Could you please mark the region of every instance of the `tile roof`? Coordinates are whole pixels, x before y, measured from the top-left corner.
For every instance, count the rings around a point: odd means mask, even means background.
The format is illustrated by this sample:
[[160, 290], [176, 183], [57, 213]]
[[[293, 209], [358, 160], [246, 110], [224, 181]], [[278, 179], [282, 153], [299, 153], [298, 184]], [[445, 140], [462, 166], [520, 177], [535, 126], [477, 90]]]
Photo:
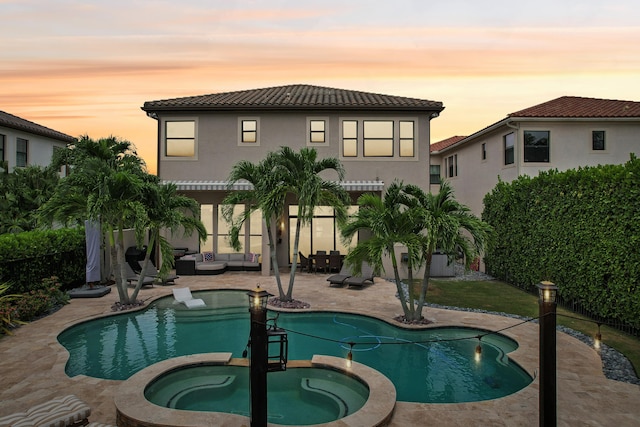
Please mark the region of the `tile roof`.
[[430, 147], [430, 152], [436, 152], [448, 147], [466, 138], [466, 136], [454, 136], [431, 144]]
[[55, 139], [63, 142], [70, 143], [77, 142], [76, 138], [66, 134], [54, 130], [8, 113], [0, 110], [0, 126], [2, 126], [35, 134]]
[[441, 102], [412, 98], [317, 86], [296, 84], [274, 87], [203, 95], [145, 102], [142, 110], [149, 112], [164, 110], [210, 110], [273, 109], [323, 109], [327, 110], [338, 109], [385, 109], [441, 112], [444, 108]]
[[640, 118], [640, 102], [601, 99], [569, 96], [564, 96], [559, 98], [530, 107], [507, 115], [512, 118], [608, 118]]

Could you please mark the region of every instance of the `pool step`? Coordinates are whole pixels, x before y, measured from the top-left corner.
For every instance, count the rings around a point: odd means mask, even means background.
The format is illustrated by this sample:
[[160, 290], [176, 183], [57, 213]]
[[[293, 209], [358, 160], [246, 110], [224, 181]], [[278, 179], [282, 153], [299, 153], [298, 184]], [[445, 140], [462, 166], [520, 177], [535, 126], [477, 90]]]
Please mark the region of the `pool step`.
[[187, 380], [176, 382], [174, 388], [180, 390], [170, 397], [167, 401], [166, 407], [171, 408], [175, 408], [179, 401], [188, 394], [198, 391], [218, 389], [224, 388], [230, 386], [234, 381], [236, 377], [235, 375], [207, 375], [207, 376], [191, 378]]
[[328, 380], [313, 378], [302, 378], [301, 383], [302, 389], [313, 394], [315, 399], [319, 395], [324, 396], [332, 401], [337, 405], [338, 411], [338, 419], [347, 416], [349, 413], [348, 397], [354, 392], [347, 387]]

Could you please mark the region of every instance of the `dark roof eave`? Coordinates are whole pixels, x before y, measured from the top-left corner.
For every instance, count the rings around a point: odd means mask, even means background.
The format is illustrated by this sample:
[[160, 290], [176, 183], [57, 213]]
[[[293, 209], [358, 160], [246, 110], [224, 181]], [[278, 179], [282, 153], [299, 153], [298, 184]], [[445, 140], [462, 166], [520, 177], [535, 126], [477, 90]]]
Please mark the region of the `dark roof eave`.
[[0, 122], [0, 126], [25, 132], [36, 135], [38, 135], [56, 140], [61, 142], [70, 143], [77, 143], [77, 138], [53, 130], [49, 131], [36, 129], [30, 126], [23, 126], [19, 124], [15, 123]]
[[147, 113], [170, 112], [209, 112], [213, 111], [222, 112], [255, 111], [279, 111], [284, 112], [303, 111], [370, 111], [419, 112], [430, 113], [443, 111], [445, 107], [441, 105], [438, 106], [426, 107], [383, 105], [370, 105], [366, 106], [358, 105], [313, 106], [306, 105], [294, 106], [263, 106], [257, 105], [235, 106], [164, 106], [154, 107], [146, 105], [140, 108]]

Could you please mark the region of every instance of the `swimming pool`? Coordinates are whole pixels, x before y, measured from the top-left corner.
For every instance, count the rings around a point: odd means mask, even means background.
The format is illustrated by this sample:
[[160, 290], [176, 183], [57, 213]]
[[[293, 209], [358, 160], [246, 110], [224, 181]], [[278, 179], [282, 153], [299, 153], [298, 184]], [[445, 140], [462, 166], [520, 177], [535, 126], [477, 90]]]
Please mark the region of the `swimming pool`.
[[[521, 367], [509, 360], [507, 354], [517, 348], [517, 343], [505, 336], [493, 334], [482, 337], [482, 358], [478, 363], [473, 358], [478, 339], [473, 338], [486, 331], [467, 328], [430, 328], [426, 330], [407, 330], [367, 316], [332, 312], [313, 312], [291, 313], [280, 313], [277, 325], [289, 331], [289, 359], [310, 360], [316, 353], [344, 358], [349, 350], [349, 343], [354, 342], [353, 359], [379, 371], [390, 379], [397, 388], [397, 400], [410, 402], [445, 403], [479, 401], [502, 397], [518, 391], [530, 384], [532, 379]], [[207, 309], [191, 310], [175, 304], [172, 297], [161, 298], [142, 311], [118, 314], [81, 323], [61, 332], [59, 342], [71, 353], [65, 371], [69, 376], [84, 375], [105, 379], [124, 380], [145, 367], [166, 359], [191, 354], [217, 352], [231, 352], [234, 357], [241, 357], [249, 336], [249, 318], [246, 291], [218, 290], [194, 292], [194, 296], [205, 300]]]

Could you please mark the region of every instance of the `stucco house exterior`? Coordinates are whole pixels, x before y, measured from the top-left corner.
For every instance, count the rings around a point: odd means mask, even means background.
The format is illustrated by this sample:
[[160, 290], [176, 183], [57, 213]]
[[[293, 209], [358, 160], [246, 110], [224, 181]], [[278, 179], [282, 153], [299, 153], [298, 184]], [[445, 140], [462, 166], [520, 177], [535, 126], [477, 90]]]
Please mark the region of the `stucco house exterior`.
[[484, 196], [494, 188], [499, 178], [507, 183], [522, 175], [537, 176], [539, 172], [554, 169], [559, 171], [603, 164], [622, 164], [629, 160], [631, 153], [640, 153], [640, 102], [565, 96], [509, 114], [503, 119], [469, 136], [457, 136], [435, 143], [431, 147], [431, 191], [437, 191], [440, 177], [446, 179], [453, 185], [456, 199], [471, 208], [476, 215], [481, 216]]
[[[341, 161], [346, 171], [342, 185], [350, 193], [353, 205], [362, 192], [380, 193], [395, 179], [413, 183], [429, 190], [430, 123], [444, 108], [442, 102], [309, 85], [291, 85], [144, 102], [142, 110], [157, 122], [158, 174], [163, 181], [175, 183], [181, 192], [197, 200], [201, 205], [201, 217], [209, 233], [208, 241], [200, 248], [196, 238], [170, 239], [175, 247], [187, 247], [193, 250], [223, 252], [228, 249], [226, 224], [220, 217], [220, 204], [227, 193], [227, 179], [234, 164], [242, 160], [258, 163], [269, 153], [287, 145], [296, 151], [303, 147], [315, 147], [319, 158], [334, 157]], [[321, 250], [345, 250], [337, 234], [332, 209], [318, 209], [311, 225], [302, 232], [299, 250], [305, 254]], [[291, 253], [296, 207], [292, 205], [277, 226], [279, 265], [287, 265], [296, 254]], [[256, 218], [245, 227], [243, 238], [245, 250], [265, 255], [268, 241], [260, 218]], [[263, 273], [269, 269], [268, 257], [262, 257]], [[337, 179], [336, 175], [324, 179]], [[235, 188], [243, 188], [240, 182]]]
[[68, 144], [76, 142], [76, 138], [0, 110], [0, 161], [7, 161], [10, 173], [17, 167], [24, 167], [30, 165], [46, 166], [50, 164], [54, 149], [63, 148]]

